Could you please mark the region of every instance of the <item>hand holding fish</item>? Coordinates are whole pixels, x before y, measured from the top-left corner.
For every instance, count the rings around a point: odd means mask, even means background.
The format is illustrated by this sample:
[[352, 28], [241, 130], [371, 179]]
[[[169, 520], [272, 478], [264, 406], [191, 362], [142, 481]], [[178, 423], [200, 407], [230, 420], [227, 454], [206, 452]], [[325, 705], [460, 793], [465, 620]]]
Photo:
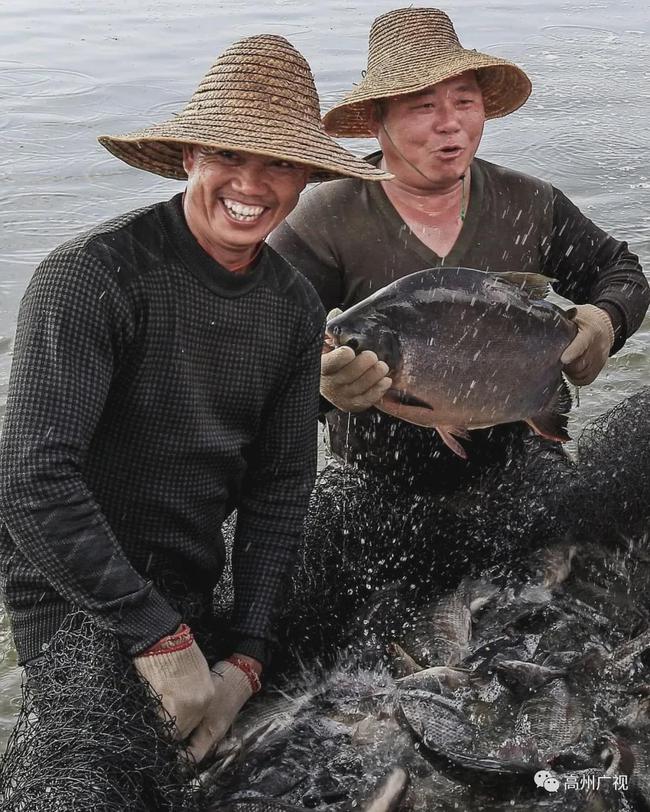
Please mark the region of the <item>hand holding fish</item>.
[[[326, 338], [322, 351], [321, 366], [321, 395], [339, 409], [348, 412], [361, 412], [377, 404], [392, 385], [392, 380], [385, 377], [389, 368], [384, 362], [380, 362], [374, 352], [362, 352], [357, 356], [353, 346], [335, 348], [330, 338]], [[327, 315], [328, 322], [343, 312], [340, 308], [333, 308]]]
[[[568, 440], [567, 414], [571, 407], [570, 395], [562, 378], [560, 357], [585, 322], [594, 322], [592, 311], [578, 308], [575, 323], [559, 308], [536, 295], [542, 281], [547, 288], [548, 279], [525, 273], [489, 273], [469, 268], [437, 267], [404, 276], [340, 314], [328, 317], [325, 343], [336, 349], [323, 356], [322, 394], [348, 412], [373, 405], [379, 410], [411, 424], [434, 428], [453, 453], [465, 459], [468, 453], [456, 438], [469, 439], [469, 430], [525, 420], [537, 434], [560, 443]], [[329, 390], [328, 372], [338, 385]], [[353, 392], [355, 397], [345, 400], [338, 397]], [[535, 374], [530, 373], [533, 358]], [[383, 398], [377, 395], [385, 387]]]
[[579, 386], [591, 384], [602, 370], [609, 356], [614, 340], [614, 333], [611, 321], [607, 313], [602, 309], [590, 304], [575, 306], [575, 311], [571, 317], [578, 328], [578, 332], [575, 338], [564, 352], [561, 358], [564, 372], [571, 382]]
[[386, 376], [389, 368], [385, 362], [379, 361], [377, 355], [372, 351], [363, 351], [358, 356], [350, 346], [344, 346], [324, 353], [321, 358], [321, 378], [320, 391], [325, 398], [340, 410], [347, 412], [361, 412], [377, 404], [391, 387], [393, 381]]

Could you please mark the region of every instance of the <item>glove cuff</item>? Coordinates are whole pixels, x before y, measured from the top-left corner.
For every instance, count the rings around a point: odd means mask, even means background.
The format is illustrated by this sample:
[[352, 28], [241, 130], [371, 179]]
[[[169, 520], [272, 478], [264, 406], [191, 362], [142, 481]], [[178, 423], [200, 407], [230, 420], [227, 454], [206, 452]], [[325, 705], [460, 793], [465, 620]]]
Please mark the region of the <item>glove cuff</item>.
[[250, 663], [237, 655], [232, 655], [225, 661], [232, 664], [245, 674], [248, 679], [253, 694], [259, 692], [261, 689], [261, 681], [259, 676]]
[[614, 329], [611, 318], [605, 310], [595, 305], [585, 305], [599, 326], [601, 327], [609, 342], [608, 350], [613, 346], [615, 338]]
[[175, 679], [196, 673], [205, 669], [207, 672], [207, 664], [204, 656], [195, 641], [191, 639], [188, 643], [184, 643], [181, 647], [157, 651], [152, 654], [144, 654], [133, 659], [139, 673], [148, 681], [158, 683], [159, 678], [168, 678]]
[[236, 697], [239, 709], [252, 696], [255, 691], [246, 672], [239, 668], [227, 659], [216, 663], [212, 668], [212, 673], [222, 679], [227, 680], [229, 689]]
[[148, 657], [166, 653], [170, 653], [176, 651], [181, 651], [191, 646], [194, 639], [193, 635], [189, 627], [183, 623], [179, 627], [175, 633], [165, 636], [139, 656]]

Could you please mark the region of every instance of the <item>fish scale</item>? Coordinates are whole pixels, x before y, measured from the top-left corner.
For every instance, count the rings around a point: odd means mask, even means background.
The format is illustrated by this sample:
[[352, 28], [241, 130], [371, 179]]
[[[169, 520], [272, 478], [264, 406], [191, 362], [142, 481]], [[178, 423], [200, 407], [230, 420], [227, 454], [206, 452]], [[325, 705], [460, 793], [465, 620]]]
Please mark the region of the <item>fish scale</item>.
[[565, 679], [556, 679], [538, 691], [534, 697], [524, 702], [520, 708], [515, 725], [516, 733], [532, 736], [541, 748], [559, 750], [578, 741], [583, 729], [583, 719], [577, 700], [572, 694]]

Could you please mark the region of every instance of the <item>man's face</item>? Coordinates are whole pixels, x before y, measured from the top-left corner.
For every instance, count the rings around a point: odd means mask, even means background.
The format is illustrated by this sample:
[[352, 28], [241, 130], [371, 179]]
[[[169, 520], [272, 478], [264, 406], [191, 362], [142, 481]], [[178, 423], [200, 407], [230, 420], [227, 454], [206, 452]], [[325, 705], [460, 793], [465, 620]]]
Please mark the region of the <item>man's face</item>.
[[482, 94], [474, 73], [470, 71], [433, 86], [421, 92], [382, 100], [381, 110], [374, 110], [371, 119], [371, 128], [378, 139], [384, 155], [387, 168], [402, 182], [417, 189], [444, 188], [453, 184], [466, 172], [478, 148], [483, 131], [485, 116]]
[[310, 168], [279, 159], [245, 152], [188, 145], [183, 149], [183, 164], [188, 176], [184, 205], [188, 226], [203, 248], [222, 264], [233, 264], [246, 259], [255, 248], [290, 212], [295, 206], [308, 178]]

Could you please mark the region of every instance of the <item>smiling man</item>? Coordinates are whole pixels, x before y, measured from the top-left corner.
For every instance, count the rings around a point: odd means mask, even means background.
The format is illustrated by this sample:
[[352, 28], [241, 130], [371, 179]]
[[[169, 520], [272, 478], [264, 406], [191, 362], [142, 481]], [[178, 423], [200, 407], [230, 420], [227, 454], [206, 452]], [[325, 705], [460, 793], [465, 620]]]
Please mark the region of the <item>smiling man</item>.
[[[308, 191], [268, 242], [311, 280], [327, 310], [349, 307], [396, 279], [424, 269], [444, 265], [491, 271], [537, 272], [556, 279], [555, 290], [576, 304], [577, 337], [564, 353], [565, 373], [575, 384], [591, 384], [608, 359], [640, 325], [649, 303], [648, 286], [636, 256], [588, 219], [562, 193], [547, 182], [476, 157], [486, 120], [508, 115], [525, 103], [532, 88], [525, 71], [504, 59], [462, 47], [449, 17], [438, 9], [409, 7], [388, 12], [374, 20], [370, 33], [367, 71], [349, 94], [323, 118], [327, 131], [339, 137], [377, 138], [381, 150], [367, 157], [371, 165], [390, 171], [395, 178], [371, 186], [347, 179]], [[559, 444], [534, 438], [523, 422], [474, 431], [464, 443], [468, 460], [455, 456], [433, 431], [400, 421], [374, 408], [391, 386], [387, 365], [369, 350], [356, 355], [349, 346], [323, 354], [321, 376], [322, 406], [335, 459], [359, 466], [367, 477], [357, 503], [367, 503], [369, 517], [382, 509], [390, 522], [391, 508], [378, 504], [376, 494], [400, 486], [406, 495], [459, 492], [483, 481], [496, 490], [498, 471], [517, 465], [557, 464], [547, 474], [551, 481], [568, 465]], [[472, 548], [472, 527], [467, 526], [467, 552], [437, 547], [432, 541], [441, 530], [412, 514], [409, 526], [419, 527], [406, 546], [383, 532], [368, 542], [368, 528], [340, 526], [321, 517], [334, 515], [331, 502], [342, 486], [334, 465], [323, 471], [314, 504], [313, 533], [326, 524], [330, 537], [315, 542], [319, 557], [330, 544], [341, 596], [351, 592], [343, 574], [345, 557], [350, 580], [359, 572], [380, 572], [379, 562], [411, 556], [414, 581], [437, 574], [443, 582], [477, 554]], [[335, 609], [330, 603], [327, 616], [337, 625]], [[387, 570], [392, 578], [401, 564]]]
[[[245, 701], [257, 690], [275, 640], [277, 619], [300, 542], [303, 518], [315, 474], [319, 360], [325, 311], [310, 285], [263, 241], [292, 209], [307, 181], [348, 177], [378, 181], [391, 176], [346, 152], [324, 132], [313, 77], [303, 57], [282, 37], [263, 35], [236, 42], [216, 61], [183, 111], [173, 119], [129, 135], [99, 138], [104, 147], [132, 166], [186, 182], [185, 191], [164, 202], [122, 215], [57, 248], [38, 266], [21, 304], [0, 457], [2, 529], [0, 555], [5, 597], [20, 662], [30, 671], [68, 614], [80, 608], [114, 632], [140, 677], [149, 682], [175, 720], [177, 735], [199, 762], [225, 733]], [[212, 611], [213, 592], [225, 564], [221, 522], [236, 506], [238, 517], [233, 556], [235, 607], [230, 629], [216, 629]]]

